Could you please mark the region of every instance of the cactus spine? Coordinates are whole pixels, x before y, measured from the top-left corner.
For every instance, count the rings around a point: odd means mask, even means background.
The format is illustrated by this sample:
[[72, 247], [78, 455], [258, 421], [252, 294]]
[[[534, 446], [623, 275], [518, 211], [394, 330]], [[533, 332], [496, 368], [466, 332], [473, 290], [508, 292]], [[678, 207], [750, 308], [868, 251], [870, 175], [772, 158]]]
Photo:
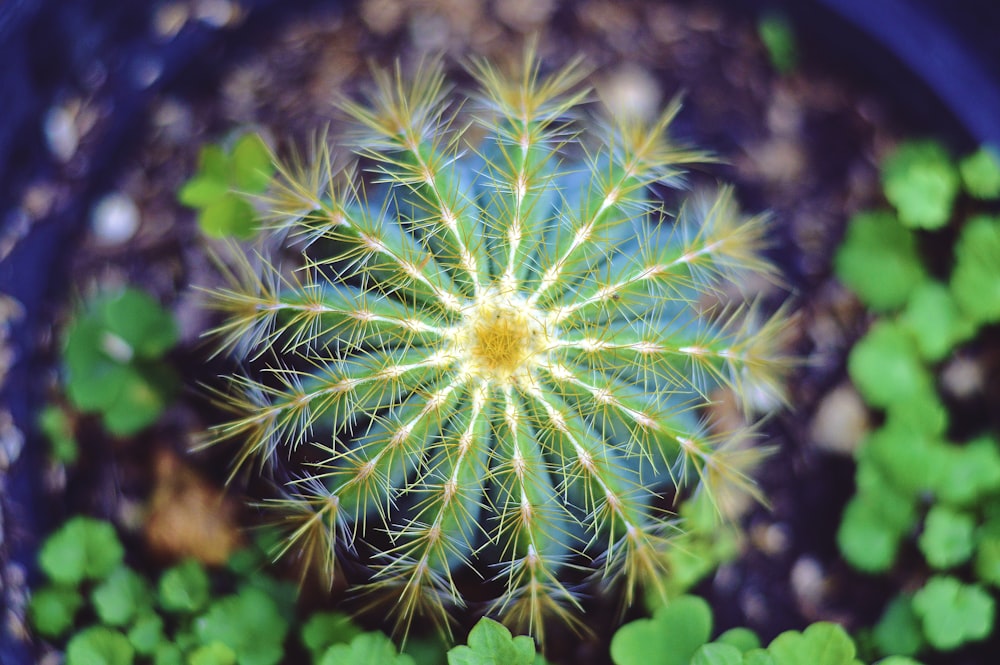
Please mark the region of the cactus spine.
[[[469, 68], [480, 86], [468, 109], [453, 106], [440, 65], [422, 65], [409, 79], [396, 72], [378, 72], [370, 99], [342, 104], [357, 126], [352, 150], [365, 172], [342, 164], [323, 138], [307, 158], [295, 157], [279, 165], [279, 178], [266, 198], [271, 238], [284, 243], [284, 249], [243, 256], [212, 300], [226, 317], [216, 332], [223, 347], [266, 368], [232, 375], [223, 399], [238, 415], [215, 431], [215, 438], [240, 441], [239, 461], [271, 466], [295, 456], [302, 460], [273, 504], [282, 510], [289, 533], [282, 550], [294, 550], [332, 581], [339, 559], [368, 550], [369, 588], [391, 591], [402, 626], [422, 612], [447, 623], [448, 610], [465, 605], [457, 571], [470, 568], [502, 590], [487, 610], [542, 636], [544, 620], [553, 615], [575, 622], [579, 604], [571, 583], [582, 567], [608, 579], [622, 579], [628, 603], [639, 585], [659, 586], [674, 521], [656, 502], [658, 493], [693, 480], [699, 491], [715, 492], [727, 484], [749, 485], [742, 466], [753, 455], [730, 444], [745, 431], [720, 433], [708, 427], [699, 411], [716, 385], [777, 391], [783, 363], [775, 347], [784, 323], [780, 316], [761, 324], [751, 304], [714, 314], [706, 302], [731, 280], [751, 273], [774, 274], [759, 252], [765, 244], [764, 219], [740, 216], [728, 187], [669, 213], [648, 192], [653, 183], [677, 188], [685, 165], [707, 159], [705, 154], [673, 144], [666, 133], [679, 107], [673, 103], [656, 121], [581, 122], [583, 69], [576, 62], [546, 77], [531, 53], [511, 76], [482, 61]], [[299, 265], [284, 270], [274, 257], [291, 247], [302, 253]]]

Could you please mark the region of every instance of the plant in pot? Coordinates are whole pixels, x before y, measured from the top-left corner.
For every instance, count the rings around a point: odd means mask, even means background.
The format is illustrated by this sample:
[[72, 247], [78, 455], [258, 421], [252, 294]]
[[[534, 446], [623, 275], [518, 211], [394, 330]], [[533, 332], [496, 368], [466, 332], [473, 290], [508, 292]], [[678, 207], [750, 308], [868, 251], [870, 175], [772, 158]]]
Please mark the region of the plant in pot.
[[[205, 77], [194, 67], [185, 67], [181, 59], [158, 57], [169, 51], [166, 47], [162, 53], [136, 46], [135, 42], [127, 42], [135, 48], [131, 52], [137, 56], [104, 63], [107, 75], [103, 80], [95, 73], [89, 81], [95, 99], [109, 93], [115, 101], [123, 102], [122, 109], [139, 107], [155, 109], [150, 116], [149, 136], [140, 153], [144, 168], [139, 170], [149, 177], [131, 176], [133, 179], [116, 180], [115, 185], [143, 212], [138, 232], [123, 245], [102, 244], [90, 239], [83, 259], [79, 259], [73, 269], [74, 278], [83, 283], [102, 283], [104, 285], [136, 281], [153, 293], [179, 315], [181, 347], [171, 357], [175, 366], [202, 364], [210, 352], [197, 348], [196, 338], [211, 323], [200, 307], [194, 307], [189, 292], [177, 286], [190, 283], [212, 284], [208, 262], [201, 251], [189, 248], [203, 243], [200, 240], [195, 244], [196, 231], [190, 217], [184, 217], [173, 202], [170, 215], [184, 220], [179, 226], [181, 235], [158, 235], [150, 232], [156, 225], [151, 220], [164, 220], [162, 201], [173, 198], [173, 193], [191, 176], [199, 143], [206, 138], [216, 138], [239, 122], [263, 126], [269, 141], [279, 134], [288, 135], [290, 143], [303, 145], [306, 133], [318, 125], [318, 118], [327, 116], [326, 108], [319, 110], [335, 89], [356, 100], [356, 91], [365, 87], [361, 82], [371, 71], [360, 63], [355, 53], [361, 50], [377, 54], [376, 48], [396, 47], [406, 60], [416, 60], [415, 55], [429, 50], [463, 53], [477, 53], [493, 62], [502, 62], [504, 49], [496, 35], [528, 31], [550, 23], [549, 32], [538, 43], [543, 60], [547, 61], [545, 71], [555, 71], [561, 61], [557, 54], [572, 55], [577, 48], [570, 45], [582, 36], [592, 36], [595, 48], [586, 51], [588, 62], [594, 67], [593, 79], [606, 98], [618, 100], [630, 98], [638, 100], [639, 107], [658, 107], [659, 101], [649, 101], [658, 95], [668, 97], [681, 86], [690, 90], [685, 109], [675, 120], [674, 129], [680, 135], [699, 145], [711, 146], [734, 164], [728, 171], [713, 169], [726, 167], [711, 167], [707, 179], [698, 172], [692, 174], [695, 186], [714, 180], [715, 174], [722, 172], [739, 183], [739, 198], [753, 210], [776, 209], [777, 223], [772, 227], [771, 237], [779, 248], [790, 244], [797, 252], [792, 259], [785, 258], [784, 254], [772, 253], [789, 277], [817, 309], [832, 306], [820, 298], [812, 300], [821, 291], [825, 276], [829, 274], [829, 249], [823, 259], [823, 252], [800, 251], [826, 243], [831, 247], [839, 229], [835, 222], [829, 222], [830, 228], [824, 228], [824, 220], [837, 219], [837, 212], [824, 216], [823, 206], [794, 208], [788, 189], [781, 189], [802, 173], [823, 174], [813, 179], [815, 188], [820, 180], [835, 180], [847, 171], [834, 166], [837, 142], [816, 144], [814, 149], [791, 154], [795, 159], [767, 160], [781, 154], [780, 148], [788, 147], [780, 141], [766, 141], [763, 137], [781, 137], [782, 128], [803, 123], [803, 116], [808, 122], [816, 122], [818, 117], [828, 119], [837, 115], [837, 103], [826, 100], [824, 108], [818, 100], [822, 97], [814, 88], [812, 101], [797, 105], [790, 102], [787, 94], [796, 85], [805, 85], [794, 75], [776, 88], [765, 88], [779, 92], [762, 102], [759, 89], [756, 96], [740, 97], [762, 81], [780, 80], [773, 72], [761, 76], [761, 71], [767, 71], [764, 50], [759, 45], [744, 47], [755, 54], [752, 59], [727, 59], [725, 57], [709, 55], [718, 47], [740, 43], [739, 40], [719, 39], [730, 24], [708, 9], [686, 5], [656, 7], [636, 2], [614, 12], [602, 12], [602, 3], [589, 3], [549, 10], [540, 9], [537, 13], [514, 12], [505, 2], [488, 12], [465, 11], [444, 12], [437, 6], [411, 7], [388, 2], [379, 8], [379, 3], [364, 3], [331, 19], [321, 12], [310, 16], [321, 16], [328, 20], [327, 23], [317, 20], [286, 24], [292, 26], [283, 32], [276, 30], [271, 41], [261, 38], [268, 33], [275, 15], [263, 4], [260, 7], [250, 5], [240, 27], [235, 26], [240, 19], [237, 12], [214, 11], [196, 4], [167, 3], [141, 18], [143, 28], [156, 38], [149, 41], [154, 44], [179, 44], [171, 40], [186, 40], [194, 54], [201, 48], [217, 49], [211, 53], [232, 54], [227, 62], [236, 63], [233, 75], [213, 80]], [[17, 204], [9, 206], [29, 216], [38, 213], [40, 219], [44, 218], [45, 201], [54, 206], [49, 212], [56, 222], [39, 222], [34, 228], [45, 230], [27, 234], [11, 256], [12, 262], [5, 262], [5, 269], [30, 255], [32, 244], [59, 237], [59, 229], [69, 229], [74, 215], [64, 214], [68, 206], [75, 211], [76, 220], [85, 220], [91, 206], [84, 204], [80, 208], [73, 208], [70, 202], [94, 201], [111, 182], [107, 173], [101, 183], [101, 158], [112, 164], [118, 153], [112, 149], [91, 153], [86, 131], [78, 133], [80, 150], [76, 153], [97, 161], [89, 165], [95, 168], [94, 177], [74, 177], [74, 173], [91, 173], [86, 169], [87, 164], [73, 163], [74, 156], [56, 170], [55, 189], [38, 189], [27, 185], [50, 184], [36, 174], [44, 172], [30, 169], [24, 171], [35, 175], [22, 181], [24, 193], [30, 191], [35, 196], [18, 198]], [[772, 482], [775, 471], [763, 470], [765, 490], [778, 489], [771, 493], [775, 511], [769, 518], [766, 513], [754, 513], [749, 519], [749, 538], [756, 546], [748, 550], [751, 561], [754, 556], [772, 560], [771, 570], [782, 569], [785, 578], [789, 568], [808, 571], [808, 557], [797, 556], [802, 550], [783, 551], [780, 546], [782, 527], [798, 538], [803, 532], [800, 521], [788, 517], [788, 494], [779, 485]], [[724, 616], [726, 607], [741, 608], [752, 623], [761, 619], [753, 612], [755, 599], [774, 599], [758, 592], [762, 579], [767, 577], [754, 577], [754, 573], [733, 564], [714, 577], [711, 588], [705, 589], [711, 595], [726, 597], [726, 593], [735, 593], [738, 600], [721, 606], [720, 621], [724, 627], [742, 621]], [[196, 392], [182, 394], [181, 401], [168, 409], [167, 423], [188, 423], [172, 430], [184, 432], [167, 446], [179, 451], [189, 447], [192, 431], [220, 420], [200, 403], [204, 400]], [[497, 339], [511, 341], [502, 348], [524, 350], [524, 345], [518, 339], [563, 339], [543, 326], [540, 334], [519, 335], [517, 325], [506, 325], [526, 311], [517, 307], [516, 299], [493, 301], [481, 300], [479, 309], [496, 309], [499, 319], [508, 323], [499, 327], [506, 333], [492, 336]], [[57, 142], [61, 130], [68, 131], [66, 123], [67, 116], [73, 120], [72, 129], [85, 130], [88, 121], [88, 108], [85, 103], [78, 106], [71, 96], [50, 102], [55, 109], [64, 113], [38, 114], [47, 118], [49, 148], [59, 145]], [[20, 350], [34, 348], [39, 316], [26, 289], [38, 289], [43, 282], [17, 280], [16, 288], [8, 289], [17, 295], [17, 301], [27, 301], [25, 327], [13, 328]], [[114, 516], [121, 525], [129, 522], [123, 518], [121, 498], [91, 493], [85, 502], [90, 511]], [[85, 460], [94, 459], [97, 450], [93, 445], [98, 427], [94, 420], [80, 419], [72, 429], [81, 440]], [[796, 401], [808, 405], [816, 402], [822, 391], [819, 387], [824, 381], [833, 381], [833, 370], [825, 377], [821, 370], [803, 382]], [[315, 67], [301, 60], [283, 66], [281, 58], [271, 58], [271, 69], [265, 68], [254, 54], [257, 49], [272, 55], [293, 50], [320, 54], [311, 58]], [[570, 177], [564, 181], [553, 177], [553, 190], [582, 213], [586, 207], [588, 196], [569, 195], [580, 190]], [[819, 200], [835, 210], [844, 205], [858, 205], [865, 197], [874, 198], [877, 195], [860, 187], [842, 195], [840, 193]], [[104, 450], [122, 467], [141, 461], [135, 440], [129, 445], [105, 445]], [[227, 472], [223, 444], [207, 451], [202, 458], [209, 473], [222, 480]], [[446, 310], [436, 320], [439, 328], [453, 328], [455, 338], [478, 340], [477, 326], [470, 324], [464, 337], [457, 332], [461, 328], [458, 313], [449, 314]], [[403, 307], [404, 311], [424, 313], [423, 323], [429, 324], [422, 304], [434, 302], [433, 297], [426, 298], [418, 293], [396, 300], [389, 296], [386, 301]], [[390, 412], [406, 405], [388, 396], [388, 388], [379, 393], [385, 401], [374, 401], [367, 411], [361, 410], [365, 418]], [[834, 123], [845, 136], [855, 137], [865, 132], [864, 116], [838, 111], [850, 120]], [[600, 609], [608, 604], [592, 603], [596, 609], [585, 614], [587, 621], [612, 626], [617, 622], [617, 608]], [[733, 88], [736, 92], [728, 98], [728, 103], [719, 103], [720, 99], [727, 99], [709, 86], [703, 86], [700, 82], [709, 78], [704, 72], [713, 71], [712, 77], [738, 83]], [[787, 475], [788, 478], [810, 478], [801, 482], [803, 485], [820, 476], [810, 476], [803, 469], [815, 468], [817, 458], [803, 455], [798, 474], [780, 472], [788, 462], [776, 462], [777, 475]], [[205, 106], [196, 111], [177, 104], [178, 99], [202, 99], [217, 91], [218, 97], [226, 100], [226, 106]], [[588, 268], [583, 273], [603, 281], [588, 281], [584, 279], [577, 286], [564, 287], [567, 294], [590, 285], [608, 285], [613, 277]], [[567, 388], [550, 389], [546, 401], [552, 407], [555, 393], [562, 402], [571, 405], [581, 403], [581, 397]], [[421, 196], [419, 191], [411, 192], [406, 224], [413, 225], [414, 218], [420, 216], [420, 206], [413, 202], [432, 205], [426, 196]], [[818, 508], [809, 514], [823, 516], [837, 510], [835, 502], [818, 498], [811, 505], [808, 499], [803, 502], [807, 508]], [[314, 249], [320, 249], [324, 243], [341, 249], [330, 250], [329, 257], [344, 253], [349, 238], [318, 238]], [[479, 347], [458, 342], [449, 347], [456, 355], [465, 354], [482, 359], [491, 355], [473, 351]], [[40, 495], [30, 502], [12, 492], [8, 504], [23, 510], [22, 506], [43, 506], [45, 501]], [[261, 92], [280, 83], [299, 92], [293, 97], [267, 96]], [[772, 420], [772, 425], [782, 424], [789, 435], [788, 441], [801, 441], [801, 429], [783, 419]], [[794, 596], [794, 601], [800, 607], [784, 627], [803, 627], [803, 599]], [[814, 226], [789, 224], [791, 210], [808, 214], [794, 216], [795, 219], [817, 216], [820, 221]], [[37, 493], [42, 484], [28, 481], [29, 475], [20, 471], [9, 476], [24, 484], [25, 487]], [[782, 599], [765, 611], [774, 625], [781, 625]], [[357, 365], [361, 353], [351, 346], [349, 337], [346, 347], [337, 353]], [[138, 438], [162, 441], [162, 435], [171, 431], [171, 426], [155, 426], [150, 434], [143, 434]], [[283, 376], [314, 380], [323, 377], [308, 371], [306, 374], [300, 365]], [[14, 544], [18, 549], [13, 561], [31, 561], [30, 549], [22, 541]], [[40, 448], [27, 447], [18, 463], [23, 470], [33, 456], [42, 457]], [[368, 287], [382, 283], [374, 278], [385, 274], [387, 266], [377, 265], [369, 270]], [[666, 200], [668, 205], [676, 204], [669, 189], [655, 186], [654, 196]], [[432, 258], [441, 253], [445, 257], [442, 261], [456, 265], [454, 251], [447, 251], [447, 242], [443, 243], [444, 249], [436, 249]], [[736, 593], [726, 584], [726, 574], [744, 575]], [[348, 457], [326, 460], [333, 467], [329, 471], [334, 479], [338, 473], [344, 475], [338, 461], [349, 462]], [[162, 191], [145, 190], [137, 184], [158, 179], [167, 186], [161, 187]], [[473, 85], [461, 68], [456, 68], [460, 89], [471, 89]], [[115, 146], [127, 137], [141, 137], [142, 134], [103, 134]], [[536, 412], [524, 421], [538, 423], [544, 409], [541, 401], [533, 402]], [[581, 641], [580, 654], [597, 651], [599, 641]], [[666, 247], [665, 242], [648, 235], [649, 252]], [[268, 383], [258, 373], [252, 381], [243, 381], [244, 385], [252, 386], [255, 380], [272, 390], [278, 384]], [[232, 369], [219, 363], [210, 369], [208, 374], [231, 373]], [[603, 653], [595, 658], [607, 658], [607, 639], [610, 636], [611, 628], [597, 629], [605, 635]], [[413, 528], [416, 523], [405, 519], [404, 512], [390, 520], [391, 525], [399, 526], [400, 519]], [[560, 436], [549, 429], [542, 445], [551, 445]], [[661, 62], [687, 63], [689, 67], [664, 65], [654, 62], [654, 57], [671, 58]], [[452, 572], [451, 563], [439, 563], [435, 569], [440, 579], [443, 571]], [[140, 20], [136, 12], [116, 15], [121, 21]], [[384, 65], [390, 65], [396, 56], [388, 50], [380, 58]], [[298, 452], [307, 463], [312, 460], [307, 453], [316, 453], [303, 446]], [[380, 333], [395, 344], [398, 344], [400, 333]], [[489, 459], [502, 457], [495, 449], [480, 452]], [[431, 471], [445, 468], [440, 465], [423, 470], [427, 479], [435, 477]], [[368, 190], [375, 202], [381, 204], [375, 184]], [[354, 332], [361, 347], [370, 342], [362, 333]], [[475, 400], [469, 392], [467, 414], [473, 413]], [[122, 486], [124, 495], [139, 494], [126, 483]], [[493, 162], [497, 175], [502, 172], [495, 159], [480, 157], [484, 162]], [[477, 503], [490, 505], [488, 488]], [[235, 154], [236, 140], [227, 146], [232, 152], [222, 151], [223, 156]], [[421, 232], [429, 236], [437, 236], [432, 227], [424, 226]], [[156, 68], [141, 67], [160, 61], [159, 77], [155, 76]], [[95, 127], [108, 131], [109, 125], [102, 125], [98, 112]], [[395, 213], [399, 203], [386, 203], [386, 210]], [[315, 284], [325, 284], [333, 278], [317, 273], [322, 279]], [[757, 63], [741, 70], [732, 63]], [[35, 386], [35, 404], [41, 403], [39, 387]], [[278, 255], [269, 250], [266, 255], [272, 264]], [[474, 363], [458, 363], [452, 368], [473, 367]], [[596, 418], [591, 409], [585, 412], [584, 420]], [[541, 249], [550, 246], [545, 239], [535, 244]], [[464, 244], [471, 245], [469, 236], [457, 236]], [[387, 177], [400, 176], [387, 165]], [[801, 162], [796, 170], [795, 159], [805, 158], [805, 172]], [[614, 527], [604, 532], [603, 542], [609, 542], [608, 533], [613, 533]], [[447, 440], [447, 431], [438, 435], [436, 442]], [[173, 264], [165, 256], [179, 256], [181, 260]], [[233, 292], [246, 294], [247, 283]], [[257, 496], [264, 496], [263, 488], [252, 488]], [[721, 127], [738, 127], [734, 135]], [[216, 212], [216, 220], [233, 220]], [[587, 328], [599, 325], [598, 321], [587, 321]], [[378, 446], [376, 442], [365, 448], [373, 452]], [[585, 497], [581, 505], [596, 508], [596, 503], [587, 504]], [[480, 191], [456, 187], [456, 192]], [[341, 288], [359, 288], [358, 284], [342, 285]], [[277, 319], [276, 326], [287, 325], [287, 321]], [[181, 144], [179, 136], [194, 139]], [[371, 326], [360, 329], [375, 335]], [[305, 331], [300, 334], [300, 342], [309, 336]], [[625, 362], [623, 357], [615, 356], [615, 363]], [[854, 164], [861, 164], [864, 172], [865, 160], [859, 159]], [[70, 473], [71, 484], [80, 476]], [[469, 143], [479, 147], [478, 136]], [[607, 305], [613, 308], [618, 301], [610, 300]], [[382, 504], [389, 502], [389, 495], [380, 500]], [[412, 509], [412, 506], [398, 506], [400, 510]], [[470, 292], [469, 299], [475, 303], [475, 294]], [[828, 321], [819, 315], [813, 321]], [[835, 526], [828, 530], [831, 541]], [[496, 240], [482, 241], [485, 247]], [[409, 46], [394, 44], [399, 39]], [[153, 81], [143, 88], [141, 81]], [[127, 336], [115, 333], [127, 343]], [[876, 141], [885, 139], [876, 132]], [[484, 416], [481, 423], [493, 422]], [[817, 330], [806, 325], [812, 335]], [[674, 573], [682, 567], [674, 563]], [[702, 69], [689, 66], [697, 62]], [[18, 423], [26, 430], [23, 418]], [[835, 525], [835, 519], [826, 520], [829, 524]], [[247, 187], [241, 183], [237, 189], [243, 190]], [[393, 294], [406, 293], [398, 288]], [[119, 344], [111, 349], [124, 350]], [[473, 127], [473, 135], [482, 130]], [[565, 166], [568, 168], [573, 162], [566, 160]], [[629, 471], [620, 471], [627, 479]], [[478, 152], [487, 153], [485, 148], [478, 148]], [[156, 265], [159, 270], [154, 274], [152, 266]], [[573, 409], [563, 412], [573, 416]], [[380, 204], [374, 211], [383, 212]], [[314, 423], [318, 432], [321, 422]], [[377, 507], [372, 514], [378, 519]], [[600, 161], [592, 154], [594, 164]], [[87, 95], [76, 96], [86, 101]], [[805, 407], [806, 414], [810, 413], [810, 406]], [[578, 474], [570, 474], [571, 478], [579, 478]], [[642, 253], [635, 260], [642, 262]], [[14, 373], [24, 366], [15, 366]], [[401, 168], [409, 163], [395, 164]], [[95, 140], [97, 135], [90, 135], [90, 140]], [[600, 371], [588, 366], [588, 371]], [[19, 399], [32, 393], [22, 393]], [[579, 455], [572, 459], [587, 459]], [[286, 490], [290, 494], [297, 486]], [[250, 367], [252, 373], [260, 368]], [[465, 634], [456, 635], [460, 641]], [[146, 71], [146, 79], [139, 75]], [[346, 77], [347, 72], [357, 77]], [[232, 182], [227, 182], [226, 187], [232, 187]], [[21, 358], [29, 357], [22, 351]], [[22, 268], [17, 274], [26, 274]], [[586, 266], [586, 261], [576, 266]], [[693, 523], [692, 515], [686, 516]], [[679, 33], [687, 36], [679, 39]], [[361, 515], [360, 509], [353, 514]], [[113, 84], [121, 82], [120, 88]], [[816, 559], [824, 564], [822, 557]], [[690, 79], [685, 78], [690, 70]], [[856, 130], [861, 125], [864, 131]], [[427, 394], [419, 393], [423, 399]], [[741, 152], [750, 158], [743, 158]]]

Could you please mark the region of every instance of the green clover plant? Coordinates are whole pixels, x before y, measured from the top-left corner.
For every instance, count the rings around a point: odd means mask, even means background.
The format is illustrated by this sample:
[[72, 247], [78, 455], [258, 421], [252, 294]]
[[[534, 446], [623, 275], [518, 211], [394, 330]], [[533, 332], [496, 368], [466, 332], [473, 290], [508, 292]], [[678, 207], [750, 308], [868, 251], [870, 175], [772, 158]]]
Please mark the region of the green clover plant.
[[198, 162], [198, 172], [182, 186], [178, 193], [180, 203], [198, 210], [197, 220], [200, 228], [207, 236], [220, 238], [231, 237], [245, 239], [253, 237], [257, 231], [257, 215], [249, 197], [262, 193], [267, 189], [275, 170], [268, 150], [259, 136], [253, 133], [246, 133], [236, 139], [228, 150], [222, 145], [208, 145], [202, 148]]
[[113, 434], [124, 436], [135, 434], [155, 421], [172, 397], [177, 385], [177, 378], [172, 368], [162, 358], [177, 343], [178, 333], [173, 317], [145, 292], [134, 288], [127, 288], [117, 293], [101, 295], [88, 302], [69, 324], [65, 333], [63, 356], [66, 394], [71, 405], [80, 411], [100, 413], [104, 426]]
[[[631, 622], [618, 629], [611, 642], [611, 659], [617, 665], [861, 665], [854, 642], [842, 627], [828, 622], [816, 622], [802, 631], [786, 631], [777, 636], [764, 648], [754, 632], [744, 628], [729, 629], [711, 641], [713, 617], [707, 602], [697, 596], [680, 596], [658, 609], [652, 617]], [[878, 665], [920, 665], [915, 661], [900, 655], [878, 661]]]
[[[897, 211], [863, 212], [853, 217], [834, 263], [838, 275], [870, 309], [882, 315], [849, 353], [848, 372], [858, 391], [871, 407], [885, 412], [884, 422], [866, 436], [857, 453], [856, 493], [847, 504], [837, 536], [841, 552], [854, 567], [873, 574], [891, 571], [904, 550], [915, 546], [935, 575], [913, 595], [900, 594], [888, 605], [872, 637], [883, 654], [913, 655], [926, 648], [949, 650], [986, 637], [993, 631], [995, 597], [989, 591], [1000, 586], [1000, 542], [995, 515], [1000, 514], [1000, 440], [996, 432], [982, 432], [963, 441], [950, 440], [948, 411], [937, 391], [937, 369], [962, 345], [975, 340], [986, 327], [1000, 323], [1000, 219], [995, 208], [1000, 192], [994, 181], [1000, 176], [994, 152], [985, 148], [954, 165], [944, 147], [932, 142], [910, 142], [900, 147], [882, 166], [886, 197]], [[968, 212], [959, 222], [950, 262], [943, 271], [924, 268], [918, 233], [947, 248], [947, 236], [931, 232], [956, 218], [956, 211]], [[970, 584], [954, 575], [965, 569], [983, 582]]]

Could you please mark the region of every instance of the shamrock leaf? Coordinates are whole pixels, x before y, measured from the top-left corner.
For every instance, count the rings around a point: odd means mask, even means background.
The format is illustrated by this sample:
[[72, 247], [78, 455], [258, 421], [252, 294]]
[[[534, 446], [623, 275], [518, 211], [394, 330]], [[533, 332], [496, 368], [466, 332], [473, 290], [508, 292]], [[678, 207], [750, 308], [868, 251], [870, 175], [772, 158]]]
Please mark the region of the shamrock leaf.
[[[367, 632], [356, 635], [349, 644], [337, 644], [329, 647], [318, 662], [319, 665], [414, 665], [412, 658], [408, 655], [397, 653], [396, 647], [390, 639], [380, 632]], [[514, 665], [515, 661], [509, 661]]]
[[922, 621], [924, 635], [932, 646], [943, 651], [954, 649], [967, 642], [985, 638], [992, 631], [995, 611], [994, 600], [981, 586], [962, 584], [958, 579], [948, 576], [934, 576], [913, 596], [913, 609]]
[[86, 517], [76, 517], [69, 520], [44, 543], [39, 555], [39, 565], [51, 580], [61, 585], [73, 586], [84, 580], [96, 580], [105, 578], [121, 565], [125, 553], [112, 524]]
[[877, 311], [888, 311], [903, 306], [915, 285], [921, 282], [924, 276], [924, 269], [917, 252], [916, 242], [912, 232], [903, 226], [891, 213], [879, 211], [858, 213], [851, 218], [845, 237], [834, 258], [835, 271], [839, 279], [859, 296], [866, 305]]
[[959, 176], [946, 150], [940, 144], [930, 141], [902, 143], [882, 164], [882, 180], [886, 198], [897, 209], [901, 223], [912, 228], [937, 229], [942, 227], [949, 221], [953, 203], [959, 187]]
[[687, 665], [699, 647], [707, 642], [711, 634], [712, 616], [709, 606], [703, 599], [693, 596], [681, 596], [656, 610], [652, 618], [633, 621], [619, 628], [611, 641], [611, 655], [615, 665]]
[[469, 631], [468, 646], [462, 645], [453, 648], [447, 653], [448, 665], [531, 665], [535, 660], [536, 652], [533, 640], [526, 636], [513, 637], [509, 630], [500, 623], [484, 617]]

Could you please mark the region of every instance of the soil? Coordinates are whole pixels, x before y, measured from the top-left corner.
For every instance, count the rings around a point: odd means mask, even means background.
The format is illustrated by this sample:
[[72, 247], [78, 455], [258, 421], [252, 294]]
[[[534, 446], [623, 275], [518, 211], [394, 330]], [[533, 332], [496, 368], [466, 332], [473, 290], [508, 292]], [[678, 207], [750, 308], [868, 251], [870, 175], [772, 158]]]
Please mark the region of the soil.
[[[863, 578], [840, 561], [834, 539], [840, 511], [853, 490], [851, 448], [864, 432], [867, 417], [845, 384], [845, 352], [866, 326], [866, 312], [831, 276], [831, 254], [851, 213], [880, 203], [876, 161], [900, 136], [897, 111], [877, 96], [831, 76], [805, 58], [793, 73], [782, 76], [773, 69], [750, 16], [727, 14], [707, 3], [592, 0], [570, 3], [553, 0], [364, 0], [345, 13], [313, 8], [280, 24], [252, 44], [228, 42], [198, 76], [189, 77], [157, 95], [140, 141], [131, 148], [103, 209], [95, 205], [94, 222], [73, 257], [71, 272], [75, 298], [122, 283], [140, 284], [173, 308], [182, 328], [182, 343], [171, 359], [187, 375], [207, 382], [223, 368], [200, 339], [211, 322], [193, 285], [210, 286], [218, 280], [191, 212], [176, 203], [176, 190], [194, 172], [200, 147], [239, 128], [255, 128], [281, 145], [302, 144], [313, 131], [339, 122], [332, 100], [364, 90], [371, 63], [412, 62], [429, 53], [442, 53], [459, 87], [469, 82], [461, 64], [472, 55], [502, 60], [520, 52], [527, 35], [537, 34], [541, 59], [553, 67], [580, 53], [591, 70], [597, 97], [652, 110], [681, 93], [685, 106], [673, 130], [678, 138], [715, 152], [723, 161], [691, 175], [694, 188], [730, 180], [748, 212], [770, 211], [773, 218], [773, 257], [784, 273], [788, 289], [763, 289], [766, 307], [790, 299], [799, 314], [794, 352], [805, 361], [789, 380], [794, 407], [771, 417], [764, 430], [777, 451], [762, 467], [758, 478], [771, 507], [754, 507], [743, 517], [747, 535], [738, 560], [725, 565], [696, 589], [712, 601], [719, 630], [741, 624], [757, 631], [765, 642], [783, 630], [822, 620], [838, 621], [851, 630], [871, 625], [900, 580]], [[143, 556], [164, 560], [192, 553], [210, 559], [233, 545], [254, 515], [236, 500], [219, 498], [227, 470], [223, 452], [189, 453], [197, 432], [218, 419], [192, 379], [192, 387], [154, 430], [130, 441], [107, 441], [93, 422], [81, 421], [78, 433], [88, 461], [74, 470], [49, 473], [55, 506], [110, 517], [134, 534]], [[63, 152], [67, 171], [88, 151], [88, 134], [107, 119], [106, 111], [89, 105], [96, 95], [82, 94], [57, 101], [64, 125], [50, 130], [50, 149]], [[227, 0], [174, 0], [160, 5], [151, 28], [162, 40], [173, 39], [191, 21], [212, 22], [220, 30], [239, 30], [241, 15]], [[619, 619], [616, 602], [588, 602], [592, 639], [555, 641], [551, 662], [606, 663], [608, 642]], [[40, 206], [62, 186], [59, 174], [24, 197], [24, 206]], [[835, 412], [825, 420], [815, 417], [823, 404]], [[236, 485], [228, 496], [260, 490]]]

